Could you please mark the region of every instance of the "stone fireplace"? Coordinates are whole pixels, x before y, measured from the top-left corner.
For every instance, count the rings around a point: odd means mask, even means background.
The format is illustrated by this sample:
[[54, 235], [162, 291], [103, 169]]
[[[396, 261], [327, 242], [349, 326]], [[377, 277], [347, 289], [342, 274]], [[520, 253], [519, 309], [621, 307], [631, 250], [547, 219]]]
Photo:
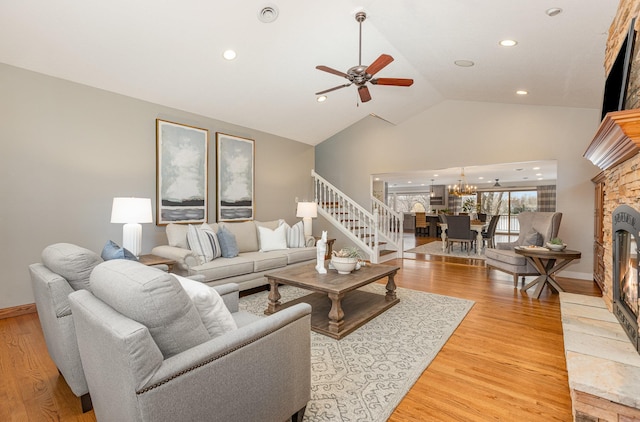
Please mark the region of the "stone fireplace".
[[614, 211], [612, 217], [612, 226], [613, 243], [612, 247], [613, 257], [613, 277], [612, 281], [613, 301], [613, 312], [636, 350], [640, 352], [638, 338], [639, 299], [638, 294], [638, 266], [640, 234], [640, 212], [627, 205], [620, 205]]

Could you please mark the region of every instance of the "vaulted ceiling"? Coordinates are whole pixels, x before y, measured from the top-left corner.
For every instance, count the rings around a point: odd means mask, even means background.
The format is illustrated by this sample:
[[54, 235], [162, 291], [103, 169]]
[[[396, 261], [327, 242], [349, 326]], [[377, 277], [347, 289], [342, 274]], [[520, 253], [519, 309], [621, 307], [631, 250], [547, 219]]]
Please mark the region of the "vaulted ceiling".
[[[397, 124], [447, 99], [600, 109], [604, 82], [603, 57], [608, 30], [616, 11], [618, 0], [384, 0], [267, 0], [96, 1], [48, 0], [0, 0], [0, 62], [315, 145], [371, 113]], [[315, 93], [347, 82], [344, 78], [314, 69], [322, 64], [344, 72], [358, 64], [358, 25], [353, 15], [363, 9], [369, 17], [362, 25], [362, 64], [368, 65], [384, 52], [396, 59], [376, 76], [411, 78], [416, 80], [412, 87], [370, 86], [372, 101], [360, 104], [355, 85], [331, 92], [324, 103], [317, 102]], [[263, 24], [257, 17], [266, 5], [278, 10], [277, 20]], [[221, 54], [228, 49], [237, 51], [237, 59], [227, 62]], [[519, 42], [515, 47], [501, 47], [498, 41], [509, 38]], [[550, 17], [544, 12], [551, 8], [561, 8], [563, 13]], [[473, 67], [455, 66], [455, 60], [473, 61]], [[520, 88], [529, 92], [525, 97], [514, 94]]]

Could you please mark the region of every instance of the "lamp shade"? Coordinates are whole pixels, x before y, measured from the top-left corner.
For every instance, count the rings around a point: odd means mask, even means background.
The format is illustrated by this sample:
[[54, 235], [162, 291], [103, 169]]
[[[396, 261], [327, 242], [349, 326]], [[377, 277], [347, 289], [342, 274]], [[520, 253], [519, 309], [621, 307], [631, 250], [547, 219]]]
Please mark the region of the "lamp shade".
[[317, 218], [317, 204], [314, 202], [297, 202], [297, 210], [296, 217], [305, 218], [305, 217], [310, 218]]
[[151, 200], [147, 198], [121, 197], [117, 197], [113, 199], [111, 219], [111, 223], [152, 223], [152, 215]]

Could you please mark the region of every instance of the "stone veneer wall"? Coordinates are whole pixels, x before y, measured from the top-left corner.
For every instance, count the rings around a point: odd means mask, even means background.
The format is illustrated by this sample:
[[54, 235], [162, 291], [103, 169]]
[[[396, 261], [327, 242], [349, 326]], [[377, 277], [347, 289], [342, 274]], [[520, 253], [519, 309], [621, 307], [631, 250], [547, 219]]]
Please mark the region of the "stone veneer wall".
[[614, 210], [620, 205], [626, 204], [640, 211], [640, 154], [637, 155], [616, 166], [606, 170], [605, 169], [604, 206], [603, 229], [604, 233], [604, 256], [605, 272], [603, 298], [609, 310], [612, 311], [613, 293], [613, 248], [612, 215]]
[[[607, 76], [622, 44], [626, 36], [632, 18], [640, 16], [640, 0], [621, 0], [617, 14], [610, 27], [606, 49], [604, 67]], [[629, 109], [640, 108], [640, 37], [636, 35], [635, 46], [632, 59], [631, 71], [624, 108]], [[640, 34], [640, 19], [636, 19], [635, 28]]]

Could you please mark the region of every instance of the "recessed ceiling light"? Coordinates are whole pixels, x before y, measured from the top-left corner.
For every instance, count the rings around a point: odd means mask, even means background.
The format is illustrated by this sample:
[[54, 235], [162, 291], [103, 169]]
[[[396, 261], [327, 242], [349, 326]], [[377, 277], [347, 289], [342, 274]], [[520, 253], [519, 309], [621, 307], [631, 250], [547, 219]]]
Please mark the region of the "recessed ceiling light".
[[411, 181], [406, 182], [409, 184], [410, 184], [413, 182]]
[[540, 170], [540, 167], [533, 167], [533, 170]]
[[435, 177], [436, 177], [440, 176], [437, 174], [432, 175]]
[[271, 23], [275, 21], [278, 17], [279, 13], [277, 6], [270, 4], [265, 6], [258, 11], [258, 18], [261, 22], [266, 23]]
[[524, 90], [517, 90], [516, 93], [518, 95], [528, 95], [528, 91]]
[[474, 66], [475, 63], [473, 61], [467, 60], [457, 60], [453, 62], [455, 63], [454, 64], [461, 67], [470, 67]]
[[327, 96], [323, 95], [322, 95], [318, 97], [317, 98], [317, 102], [323, 102], [327, 100]]
[[237, 56], [236, 52], [234, 50], [228, 49], [223, 52], [223, 57], [227, 60], [234, 60]]
[[542, 176], [542, 174], [540, 173], [536, 173], [536, 176]]
[[483, 180], [485, 178], [481, 176], [477, 178], [480, 180]]
[[518, 44], [517, 41], [509, 39], [506, 39], [499, 42], [500, 45], [506, 47], [512, 47]]
[[557, 8], [553, 7], [555, 8], [550, 8], [545, 11], [546, 14], [551, 17], [557, 16], [558, 14], [562, 13], [563, 10], [561, 8]]

